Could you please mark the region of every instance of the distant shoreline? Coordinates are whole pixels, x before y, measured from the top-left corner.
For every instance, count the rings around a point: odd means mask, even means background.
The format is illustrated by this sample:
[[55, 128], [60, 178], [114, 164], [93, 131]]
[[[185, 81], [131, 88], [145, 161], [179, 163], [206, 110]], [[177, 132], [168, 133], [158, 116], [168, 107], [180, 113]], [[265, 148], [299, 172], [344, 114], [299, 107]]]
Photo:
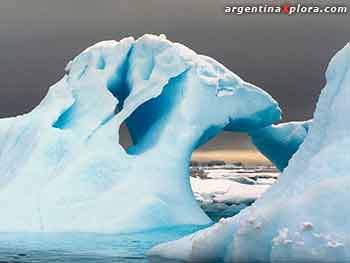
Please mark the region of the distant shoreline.
[[245, 165], [272, 165], [272, 163], [258, 151], [253, 149], [242, 150], [219, 150], [199, 151], [195, 151], [192, 156], [192, 161], [203, 162], [207, 162], [215, 160], [221, 160], [227, 163], [241, 163]]

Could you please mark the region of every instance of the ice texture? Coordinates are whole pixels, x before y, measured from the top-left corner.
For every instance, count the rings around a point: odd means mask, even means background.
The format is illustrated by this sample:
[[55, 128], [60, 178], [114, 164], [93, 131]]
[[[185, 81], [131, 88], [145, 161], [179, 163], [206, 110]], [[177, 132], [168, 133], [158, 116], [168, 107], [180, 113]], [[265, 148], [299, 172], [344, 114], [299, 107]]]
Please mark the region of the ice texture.
[[338, 261], [345, 262], [350, 261], [350, 214], [347, 208], [349, 197], [350, 182], [349, 171], [350, 157], [349, 153], [350, 143], [349, 119], [347, 113], [350, 109], [350, 44], [348, 44], [331, 60], [326, 73], [327, 83], [320, 96], [314, 116], [313, 123], [304, 142], [290, 161], [288, 166], [275, 184], [259, 199], [250, 207], [242, 211], [237, 216], [224, 220], [204, 230], [197, 232], [178, 241], [162, 244], [150, 250], [149, 255], [199, 262], [216, 261], [238, 262], [242, 261], [253, 262], [279, 262], [283, 261], [294, 262], [303, 261], [318, 262], [323, 261], [334, 262]]
[[[189, 178], [189, 162], [193, 150], [205, 143], [224, 129], [244, 131], [265, 127], [280, 119], [280, 109], [272, 97], [262, 90], [244, 81], [212, 58], [198, 54], [183, 45], [170, 42], [163, 36], [146, 35], [136, 40], [130, 37], [119, 41], [104, 41], [85, 50], [66, 66], [64, 77], [50, 88], [44, 100], [30, 113], [14, 118], [0, 120], [0, 232], [19, 231], [44, 232], [128, 232], [186, 224], [207, 224], [211, 222], [198, 205], [191, 190]], [[119, 131], [123, 123], [127, 123], [134, 145], [126, 150], [119, 144]]]
[[262, 195], [271, 185], [265, 184], [266, 185], [258, 184], [245, 184], [236, 182], [232, 180], [226, 179], [202, 179], [191, 177], [190, 179], [192, 188], [197, 200], [202, 204], [202, 207], [208, 207], [218, 205], [218, 206], [233, 205], [249, 205]]
[[308, 132], [309, 128], [312, 123], [312, 119], [308, 121], [298, 122], [291, 122], [268, 126], [261, 129], [254, 130], [249, 134], [254, 144], [257, 148], [262, 153], [282, 172], [286, 166], [287, 167], [289, 161], [292, 157], [295, 152], [299, 149], [299, 147], [303, 142]]

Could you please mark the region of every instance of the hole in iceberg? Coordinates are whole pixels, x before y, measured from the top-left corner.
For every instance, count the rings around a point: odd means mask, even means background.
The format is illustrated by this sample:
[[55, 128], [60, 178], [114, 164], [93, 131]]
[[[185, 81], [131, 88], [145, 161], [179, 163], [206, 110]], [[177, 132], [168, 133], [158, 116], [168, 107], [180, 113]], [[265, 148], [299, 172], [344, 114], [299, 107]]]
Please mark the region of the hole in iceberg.
[[182, 74], [174, 78], [170, 79], [168, 84], [163, 88], [162, 92], [158, 97], [150, 99], [138, 107], [126, 120], [126, 124], [129, 130], [133, 145], [128, 148], [127, 152], [133, 155], [140, 154], [150, 149], [160, 142], [160, 138], [166, 126], [170, 120], [172, 111], [173, 111], [180, 100], [183, 88], [181, 84], [183, 76]]
[[[222, 218], [232, 217], [255, 202], [272, 184], [276, 182], [280, 173], [257, 149], [248, 135], [236, 132], [223, 132], [214, 138], [211, 134], [216, 131], [213, 127], [205, 132], [201, 139], [200, 147], [192, 154], [192, 159], [189, 166], [190, 172], [190, 179], [193, 193], [202, 210], [214, 221], [218, 221]], [[243, 163], [244, 159], [247, 162]]]

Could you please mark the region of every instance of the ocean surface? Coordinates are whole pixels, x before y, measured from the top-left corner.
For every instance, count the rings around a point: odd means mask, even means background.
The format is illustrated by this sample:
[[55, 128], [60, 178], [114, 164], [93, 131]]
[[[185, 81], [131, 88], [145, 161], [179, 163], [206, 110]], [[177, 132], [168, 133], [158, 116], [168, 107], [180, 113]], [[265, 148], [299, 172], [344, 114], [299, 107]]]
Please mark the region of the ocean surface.
[[158, 243], [173, 240], [203, 228], [196, 226], [185, 226], [151, 231], [144, 233], [111, 235], [87, 233], [77, 233], [71, 234], [67, 233], [53, 234], [34, 233], [29, 234], [5, 233], [0, 233], [0, 262], [22, 262], [85, 262], [90, 263], [133, 262], [149, 262], [145, 255], [146, 251]]
[[[141, 263], [146, 262], [165, 262], [154, 259], [150, 260], [145, 257], [145, 253], [152, 247], [160, 243], [180, 238], [186, 235], [205, 227], [203, 226], [182, 226], [171, 228], [154, 230], [142, 233], [126, 234], [108, 234], [78, 233], [0, 233], [0, 263], [11, 262], [11, 263], [62, 262], [110, 263], [113, 262]], [[246, 168], [238, 166], [219, 165], [211, 166], [201, 166], [199, 172], [201, 177], [217, 179], [228, 178], [235, 180], [242, 181], [243, 177], [254, 180], [259, 184], [259, 180], [276, 179], [278, 175], [276, 171], [270, 167], [253, 167]], [[216, 221], [223, 217], [228, 217], [227, 212], [218, 210], [215, 214], [208, 214]], [[198, 174], [198, 165], [194, 172]], [[253, 182], [243, 180], [249, 184]], [[169, 262], [177, 262], [175, 261], [166, 261]]]

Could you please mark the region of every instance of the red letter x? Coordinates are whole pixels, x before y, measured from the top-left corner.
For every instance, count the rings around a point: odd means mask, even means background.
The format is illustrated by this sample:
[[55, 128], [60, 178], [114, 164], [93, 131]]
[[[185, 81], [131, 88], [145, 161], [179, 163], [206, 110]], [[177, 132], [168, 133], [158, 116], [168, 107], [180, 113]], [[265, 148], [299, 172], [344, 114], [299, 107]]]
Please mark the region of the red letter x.
[[290, 5], [286, 4], [282, 6], [282, 12], [286, 14], [289, 14], [289, 6]]

